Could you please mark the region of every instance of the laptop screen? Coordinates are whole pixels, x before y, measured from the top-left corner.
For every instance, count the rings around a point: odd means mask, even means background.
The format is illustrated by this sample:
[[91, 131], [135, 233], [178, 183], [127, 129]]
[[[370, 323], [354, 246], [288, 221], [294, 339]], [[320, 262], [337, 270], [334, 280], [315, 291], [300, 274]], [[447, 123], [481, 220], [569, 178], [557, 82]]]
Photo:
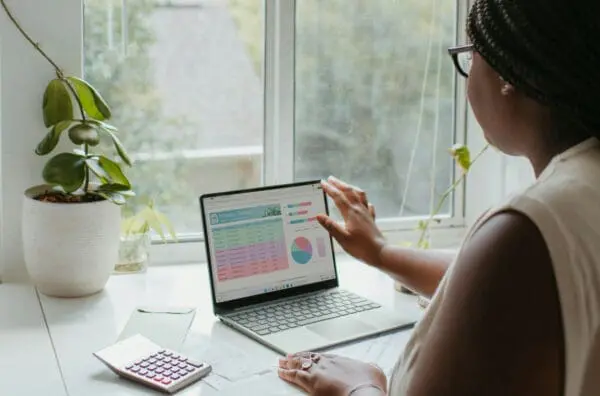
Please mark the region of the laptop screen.
[[326, 198], [319, 181], [308, 184], [289, 185], [273, 188], [204, 197], [202, 203], [212, 275], [214, 296], [217, 303], [221, 303], [322, 282], [337, 278], [330, 236], [317, 221], [316, 215], [327, 212]]

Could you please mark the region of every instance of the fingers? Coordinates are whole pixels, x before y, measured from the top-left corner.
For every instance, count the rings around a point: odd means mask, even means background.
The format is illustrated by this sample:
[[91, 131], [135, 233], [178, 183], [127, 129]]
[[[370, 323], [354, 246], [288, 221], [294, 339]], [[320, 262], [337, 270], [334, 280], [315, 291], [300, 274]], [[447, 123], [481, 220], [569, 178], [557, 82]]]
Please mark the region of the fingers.
[[373, 205], [369, 203], [368, 206], [369, 212], [371, 216], [375, 221], [376, 218], [376, 213], [374, 205]]
[[310, 393], [311, 389], [311, 374], [305, 371], [293, 369], [285, 369], [279, 368], [278, 373], [279, 377], [288, 382], [297, 385], [305, 391]]
[[325, 228], [334, 239], [341, 243], [345, 241], [349, 236], [347, 230], [341, 225], [326, 215], [321, 214], [317, 216], [318, 222]]
[[359, 202], [365, 206], [368, 206], [368, 201], [366, 193], [362, 189], [355, 186], [349, 184], [338, 179], [333, 176], [328, 177], [328, 182], [330, 183], [338, 189], [346, 194], [351, 200], [355, 200]]
[[335, 204], [338, 208], [345, 219], [350, 205], [350, 201], [349, 201], [344, 193], [340, 190], [334, 186], [325, 182], [322, 185], [325, 192], [328, 195], [332, 198]]

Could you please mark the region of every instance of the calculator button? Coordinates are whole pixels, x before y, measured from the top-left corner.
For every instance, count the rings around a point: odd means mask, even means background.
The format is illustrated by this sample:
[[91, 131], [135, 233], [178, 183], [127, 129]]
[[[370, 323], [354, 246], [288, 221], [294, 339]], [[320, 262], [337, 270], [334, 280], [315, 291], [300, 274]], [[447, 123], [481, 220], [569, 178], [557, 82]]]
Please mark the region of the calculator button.
[[158, 361], [155, 365], [158, 367], [160, 367], [164, 365], [164, 363], [160, 361]]
[[162, 360], [166, 363], [170, 363], [172, 360], [171, 358], [167, 357]]
[[152, 364], [153, 364], [157, 362], [158, 361], [154, 358], [152, 358], [147, 361]]
[[187, 365], [186, 363], [181, 363], [176, 367], [182, 368], [180, 369], [184, 369], [188, 366]]
[[152, 379], [153, 378], [157, 375], [156, 374], [152, 372], [148, 372], [145, 376], [148, 378]]
[[195, 367], [199, 367], [198, 368], [203, 366], [203, 363], [195, 361], [190, 359], [190, 360], [187, 361], [188, 364]]
[[143, 359], [139, 360], [138, 360], [133, 363], [136, 365], [140, 365], [143, 361]]
[[166, 377], [171, 376], [173, 373], [170, 371], [166, 371], [162, 374]]
[[180, 356], [178, 360], [182, 362], [186, 362], [188, 359], [186, 357], [182, 356]]
[[155, 371], [155, 372], [160, 374], [164, 372], [166, 370], [163, 368], [157, 368]]
[[149, 366], [148, 369], [149, 370], [153, 371], [157, 369], [157, 366], [153, 364]]
[[192, 372], [196, 369], [195, 368], [191, 366], [188, 366], [186, 369], [187, 371]]
[[128, 365], [127, 364], [126, 369], [128, 369], [128, 370], [134, 367], [134, 365], [132, 364]]
[[169, 351], [166, 351], [162, 353], [166, 356], [172, 356], [173, 354], [173, 353]]
[[162, 383], [166, 385], [168, 385], [172, 383], [173, 382], [169, 379], [166, 379], [166, 378], [162, 380]]
[[188, 372], [185, 370], [180, 370], [179, 373], [179, 375], [183, 377], [184, 376], [188, 375]]
[[143, 369], [139, 371], [139, 374], [142, 375], [146, 375], [148, 372], [148, 370], [144, 369]]
[[157, 353], [159, 354], [163, 354], [167, 351], [163, 349], [164, 350], [161, 350]]
[[154, 353], [149, 356], [152, 358], [156, 358], [158, 355], [158, 353]]
[[179, 359], [180, 355], [176, 354], [174, 354], [170, 357], [173, 359]]
[[133, 372], [138, 372], [140, 369], [140, 367], [136, 366], [133, 367], [129, 370]]
[[146, 368], [150, 366], [150, 363], [146, 362], [144, 362], [140, 364], [141, 367]]
[[180, 377], [181, 376], [177, 374], [173, 374], [169, 377], [173, 380], [178, 380]]
[[164, 377], [159, 375], [158, 375], [154, 377], [154, 380], [158, 382], [160, 382], [164, 380]]
[[162, 367], [166, 370], [169, 370], [173, 368], [174, 367], [170, 364], [166, 364]]

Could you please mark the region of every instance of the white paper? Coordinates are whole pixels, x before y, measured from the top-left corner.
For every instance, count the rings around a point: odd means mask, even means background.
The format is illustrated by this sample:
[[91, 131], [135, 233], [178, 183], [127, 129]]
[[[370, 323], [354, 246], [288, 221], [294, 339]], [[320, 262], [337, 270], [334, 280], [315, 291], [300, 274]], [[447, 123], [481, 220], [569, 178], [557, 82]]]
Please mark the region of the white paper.
[[204, 382], [211, 387], [216, 390], [219, 391], [228, 387], [232, 386], [233, 383], [230, 381], [213, 372], [210, 373], [212, 374], [210, 374], [202, 380]]
[[365, 362], [377, 364], [385, 373], [389, 378], [397, 361], [401, 356], [410, 335], [410, 332], [399, 332], [389, 335], [383, 336], [334, 349], [332, 353], [344, 356]]
[[204, 336], [195, 335], [193, 333], [188, 335], [182, 353], [201, 361], [206, 362], [212, 366], [212, 372], [229, 381], [234, 382], [259, 374], [263, 374], [270, 371], [274, 364], [274, 359], [258, 358], [245, 352], [243, 348], [235, 347], [228, 343]]
[[237, 383], [232, 386], [227, 388], [220, 392], [220, 395], [229, 396], [251, 395], [270, 396], [293, 396], [306, 395], [306, 393], [294, 386], [289, 384], [278, 377], [275, 368], [273, 371], [259, 376], [255, 376], [249, 379]]
[[94, 355], [109, 365], [117, 368], [121, 368], [127, 364], [161, 350], [161, 347], [144, 337], [138, 334], [116, 343], [97, 352]]

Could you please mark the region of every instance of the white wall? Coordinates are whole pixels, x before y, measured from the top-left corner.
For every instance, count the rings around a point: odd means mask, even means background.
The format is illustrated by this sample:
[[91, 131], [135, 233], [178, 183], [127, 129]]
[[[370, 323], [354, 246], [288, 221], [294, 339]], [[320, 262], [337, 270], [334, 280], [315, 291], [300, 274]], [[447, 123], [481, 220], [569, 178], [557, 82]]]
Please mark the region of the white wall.
[[[41, 182], [41, 171], [45, 158], [36, 157], [33, 150], [45, 133], [41, 110], [42, 96], [47, 82], [54, 76], [52, 67], [21, 36], [2, 10], [0, 10], [0, 216], [0, 273], [5, 281], [24, 279], [26, 274], [23, 263], [21, 239], [21, 207], [22, 193], [27, 187]], [[82, 65], [82, 0], [4, 0], [24, 28], [57, 63], [68, 73], [81, 75]]]

